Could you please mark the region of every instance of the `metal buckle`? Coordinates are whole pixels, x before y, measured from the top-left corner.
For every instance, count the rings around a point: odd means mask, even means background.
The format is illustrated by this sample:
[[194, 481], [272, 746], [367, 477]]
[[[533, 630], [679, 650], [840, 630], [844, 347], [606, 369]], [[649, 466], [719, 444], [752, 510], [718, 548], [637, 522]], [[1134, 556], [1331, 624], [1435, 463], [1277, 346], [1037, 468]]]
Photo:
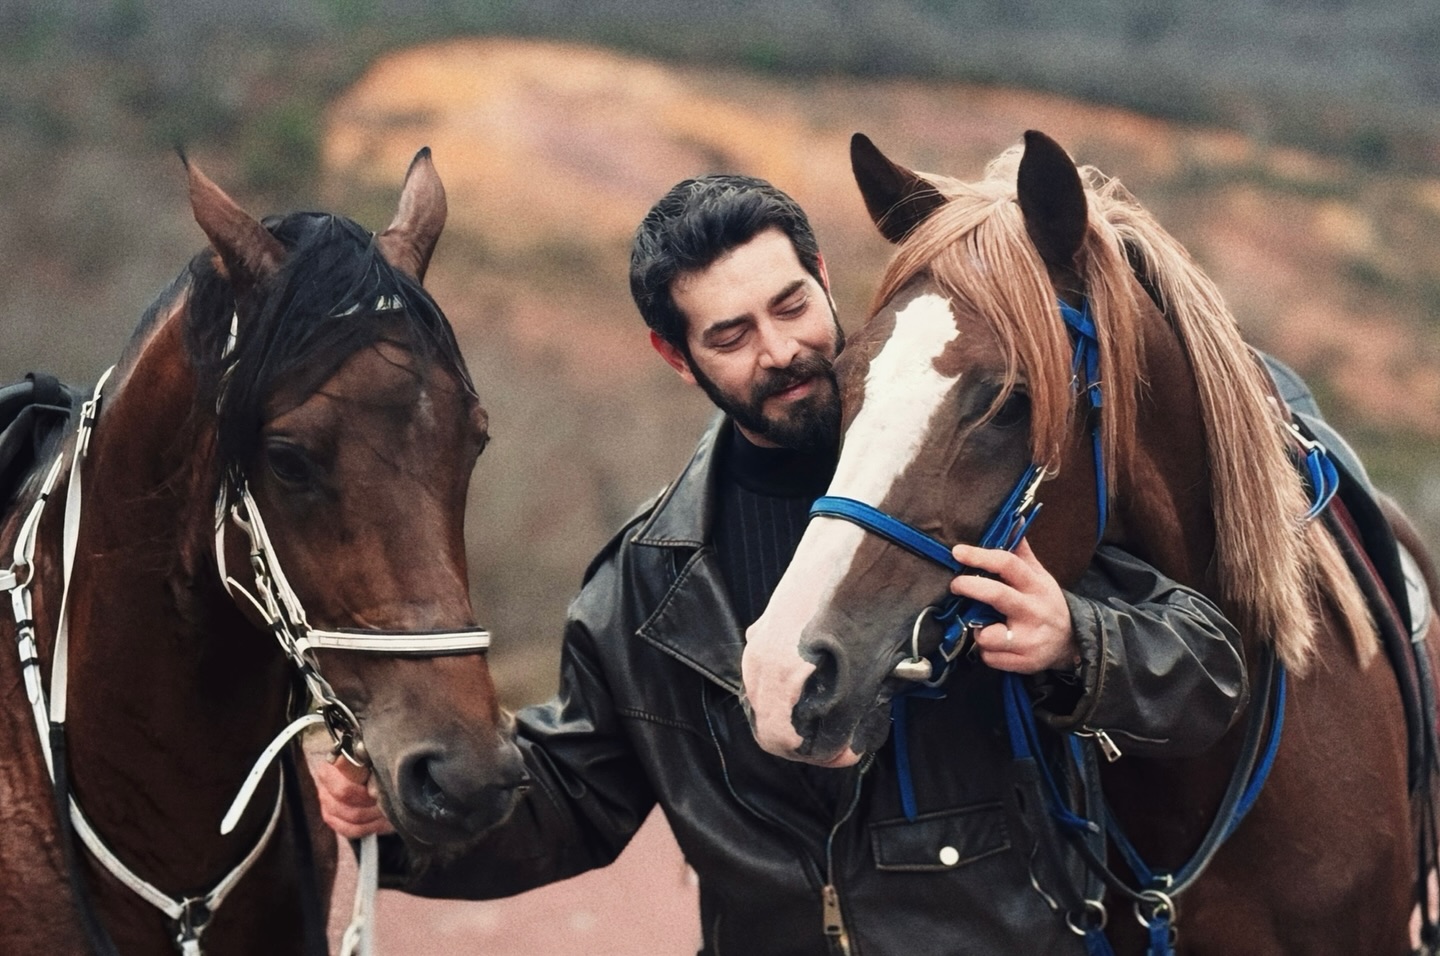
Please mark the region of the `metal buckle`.
[[[1171, 934], [1175, 933], [1173, 924], [1178, 920], [1178, 908], [1172, 897], [1162, 890], [1152, 888], [1139, 891], [1140, 899], [1134, 903], [1135, 916], [1140, 925], [1148, 930], [1157, 920], [1164, 919], [1171, 924]], [[1148, 904], [1149, 914], [1147, 919], [1144, 909]], [[1170, 878], [1166, 876], [1165, 880], [1168, 888]]]
[[1100, 900], [1085, 899], [1083, 903], [1083, 908], [1078, 911], [1067, 911], [1064, 916], [1066, 925], [1073, 934], [1080, 936], [1086, 936], [1092, 931], [1104, 931], [1108, 921], [1108, 914], [1106, 908]]
[[199, 938], [206, 928], [213, 915], [213, 911], [205, 898], [191, 897], [182, 901], [180, 914], [176, 920], [177, 928], [176, 944], [184, 949], [186, 944], [198, 942]]
[[[937, 613], [934, 605], [926, 605], [918, 615], [912, 628], [911, 647], [912, 657], [897, 664], [892, 672], [892, 676], [904, 680], [916, 682], [926, 682], [933, 676], [933, 667], [930, 661], [922, 655], [919, 649], [919, 636], [921, 627], [926, 618]], [[943, 657], [943, 647], [941, 652]]]
[[368, 767], [370, 763], [367, 750], [360, 732], [359, 721], [347, 705], [332, 693], [325, 698], [320, 711], [334, 743], [331, 751], [333, 755], [342, 756], [353, 765], [360, 768]]

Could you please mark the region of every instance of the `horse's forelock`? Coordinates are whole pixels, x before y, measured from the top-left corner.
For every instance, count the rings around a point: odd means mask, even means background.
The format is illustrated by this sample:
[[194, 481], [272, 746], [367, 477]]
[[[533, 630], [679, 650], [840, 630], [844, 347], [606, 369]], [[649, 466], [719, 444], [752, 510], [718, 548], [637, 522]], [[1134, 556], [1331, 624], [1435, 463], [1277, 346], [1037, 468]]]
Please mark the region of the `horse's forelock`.
[[284, 265], [248, 302], [232, 343], [230, 332], [236, 305], [233, 291], [208, 254], [197, 256], [190, 268], [195, 288], [191, 298], [189, 342], [199, 381], [198, 407], [216, 410], [219, 447], [225, 466], [242, 465], [254, 455], [266, 402], [280, 384], [307, 392], [319, 387], [352, 355], [382, 339], [394, 341], [397, 321], [402, 324], [404, 344], [421, 363], [437, 362], [451, 369], [464, 389], [475, 392], [454, 334], [442, 311], [417, 280], [385, 261], [371, 233], [345, 217], [316, 213], [298, 213], [264, 222], [289, 250]]
[[1008, 371], [1006, 386], [996, 400], [996, 409], [1015, 382], [1023, 376], [1032, 400], [1031, 453], [1036, 462], [1056, 463], [1071, 425], [1069, 345], [1042, 262], [1027, 241], [1012, 183], [1008, 196], [993, 183], [963, 184], [937, 178], [936, 182], [950, 200], [912, 233], [899, 248], [883, 276], [875, 299], [877, 310], [916, 277], [928, 276], [958, 308], [982, 316], [1001, 342]]

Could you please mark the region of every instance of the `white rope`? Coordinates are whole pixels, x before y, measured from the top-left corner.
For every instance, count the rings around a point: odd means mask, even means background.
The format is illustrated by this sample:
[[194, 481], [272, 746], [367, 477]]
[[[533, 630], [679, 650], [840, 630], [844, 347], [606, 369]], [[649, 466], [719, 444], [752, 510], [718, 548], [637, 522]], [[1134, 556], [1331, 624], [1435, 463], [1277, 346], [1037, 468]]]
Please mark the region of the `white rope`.
[[374, 927], [375, 903], [378, 886], [378, 840], [374, 833], [361, 838], [357, 884], [351, 920], [342, 937], [339, 956], [374, 956]]

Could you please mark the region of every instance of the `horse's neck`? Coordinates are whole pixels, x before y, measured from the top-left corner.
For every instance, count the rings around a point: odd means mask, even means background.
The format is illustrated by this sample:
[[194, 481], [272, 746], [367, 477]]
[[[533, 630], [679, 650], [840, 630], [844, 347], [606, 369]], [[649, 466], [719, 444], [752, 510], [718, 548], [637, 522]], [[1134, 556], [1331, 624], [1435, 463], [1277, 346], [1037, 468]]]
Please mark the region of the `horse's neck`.
[[[282, 661], [271, 639], [246, 624], [209, 567], [213, 484], [189, 426], [190, 402], [183, 376], [147, 374], [142, 366], [102, 417], [85, 464], [83, 514], [69, 598], [68, 732], [74, 790], [102, 835], [149, 877], [175, 886], [217, 878], [234, 860], [236, 846], [263, 825], [274, 790], [263, 788], [238, 836], [220, 841], [218, 823], [254, 758], [283, 720], [286, 686]], [[59, 567], [60, 514], [47, 520], [44, 562], [52, 569]], [[44, 595], [52, 635], [60, 581], [51, 570]]]
[[1204, 476], [1208, 473], [1205, 428], [1195, 379], [1178, 340], [1163, 320], [1157, 320], [1148, 331], [1145, 347], [1147, 387], [1141, 393], [1136, 424], [1135, 453], [1126, 472], [1118, 477], [1122, 486], [1112, 490], [1114, 509], [1109, 538], [1185, 585], [1213, 594], [1216, 583], [1214, 556], [1215, 531], [1210, 492]]

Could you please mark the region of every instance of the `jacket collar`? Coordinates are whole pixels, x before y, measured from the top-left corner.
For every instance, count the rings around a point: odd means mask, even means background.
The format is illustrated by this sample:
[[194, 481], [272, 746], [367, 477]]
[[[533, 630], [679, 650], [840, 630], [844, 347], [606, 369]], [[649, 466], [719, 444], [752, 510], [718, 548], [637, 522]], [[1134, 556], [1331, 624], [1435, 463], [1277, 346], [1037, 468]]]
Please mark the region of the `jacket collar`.
[[733, 423], [723, 414], [715, 417], [701, 438], [695, 454], [676, 480], [664, 491], [649, 517], [632, 536], [632, 542], [640, 545], [697, 549], [709, 542], [715, 509], [715, 486], [719, 455], [718, 451], [729, 439]]
[[661, 496], [658, 503], [631, 539], [633, 545], [675, 549], [676, 578], [651, 615], [637, 630], [639, 636], [737, 695], [742, 692], [741, 659], [745, 638], [736, 619], [710, 540], [715, 513], [715, 488], [718, 451], [730, 437], [731, 422], [723, 414], [711, 422], [689, 464]]

